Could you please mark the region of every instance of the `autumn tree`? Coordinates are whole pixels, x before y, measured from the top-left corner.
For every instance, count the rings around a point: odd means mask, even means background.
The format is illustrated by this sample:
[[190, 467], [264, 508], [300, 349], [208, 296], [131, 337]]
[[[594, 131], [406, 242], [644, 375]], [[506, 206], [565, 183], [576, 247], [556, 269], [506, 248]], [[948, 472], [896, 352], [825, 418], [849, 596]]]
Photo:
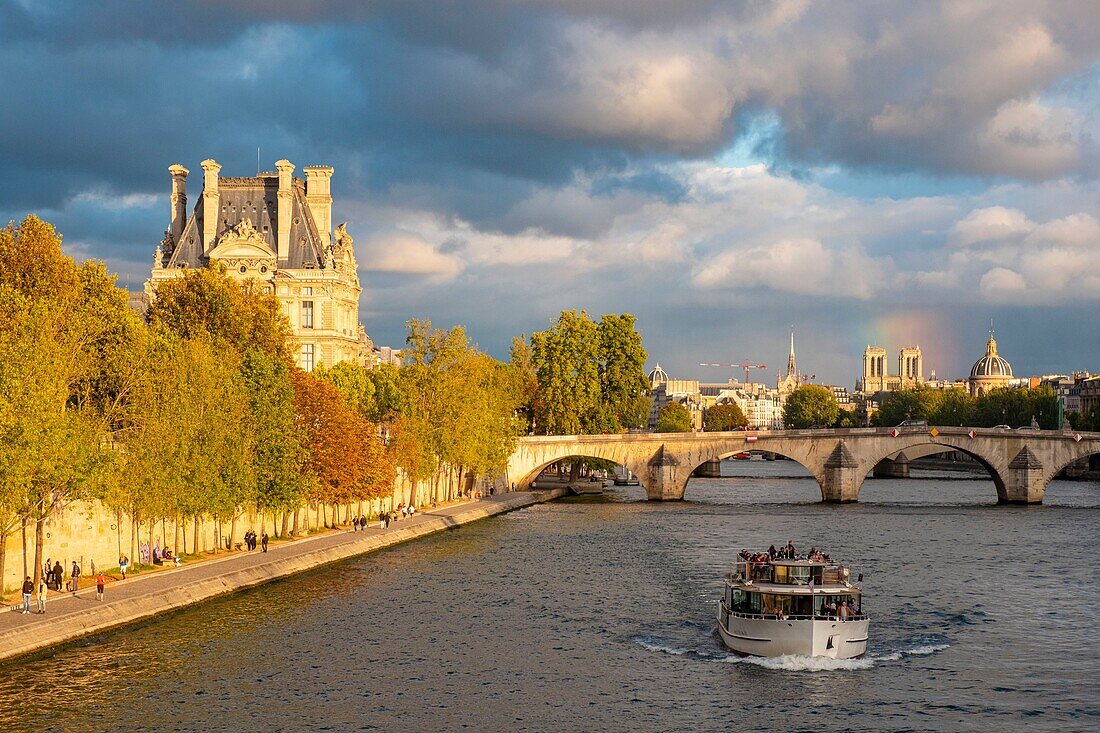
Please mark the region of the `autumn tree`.
[[827, 427], [835, 424], [839, 411], [839, 406], [831, 390], [819, 385], [803, 385], [794, 390], [786, 399], [783, 410], [783, 421], [786, 426], [793, 428]]
[[147, 314], [149, 325], [167, 330], [183, 338], [206, 337], [221, 345], [229, 345], [240, 355], [256, 349], [274, 355], [290, 363], [290, 356], [287, 344], [289, 325], [274, 294], [265, 294], [254, 281], [239, 282], [228, 276], [219, 264], [204, 268], [187, 270], [181, 278], [160, 283]]
[[[80, 269], [61, 250], [61, 238], [51, 225], [31, 215], [18, 225], [10, 224], [0, 231], [0, 337], [3, 360], [1, 381], [5, 382], [5, 450], [23, 454], [3, 483], [5, 492], [16, 492], [24, 518], [35, 523], [35, 581], [40, 577], [45, 522], [56, 510], [88, 493], [110, 458], [105, 448], [107, 424], [91, 396], [96, 375], [102, 372], [102, 355], [98, 349], [114, 314], [87, 298], [85, 284], [106, 296], [109, 288], [96, 287], [94, 276], [82, 284], [81, 272], [96, 274], [95, 264]], [[28, 459], [34, 465], [30, 473], [21, 473], [16, 467]]]
[[[387, 458], [377, 426], [368, 421], [347, 405], [343, 397], [334, 385], [295, 368], [292, 373], [296, 418], [307, 452], [305, 466], [314, 479], [314, 489], [309, 498], [312, 504], [337, 505], [360, 499], [377, 498], [392, 488], [392, 467]], [[333, 524], [339, 520], [334, 515]]]
[[505, 468], [522, 424], [516, 417], [522, 386], [515, 370], [482, 353], [468, 341], [464, 329], [457, 327], [447, 330], [433, 329], [429, 321], [409, 321], [406, 355], [407, 365], [401, 370], [402, 382], [408, 400], [403, 423], [415, 433], [429, 438], [421, 457], [427, 457], [446, 475], [435, 479], [445, 478], [452, 492], [463, 485], [468, 475], [482, 475]]

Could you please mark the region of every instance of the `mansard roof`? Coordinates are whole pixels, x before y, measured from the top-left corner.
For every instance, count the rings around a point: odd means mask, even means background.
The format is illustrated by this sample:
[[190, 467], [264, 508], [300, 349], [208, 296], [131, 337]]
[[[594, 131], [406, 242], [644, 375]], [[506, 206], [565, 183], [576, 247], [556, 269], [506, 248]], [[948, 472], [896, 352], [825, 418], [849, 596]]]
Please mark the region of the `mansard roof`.
[[[274, 173], [263, 173], [255, 177], [221, 177], [218, 182], [220, 211], [214, 213], [218, 218], [215, 241], [208, 246], [203, 240], [204, 220], [208, 214], [204, 209], [204, 197], [200, 194], [193, 210], [186, 222], [178, 242], [170, 243], [164, 267], [204, 267], [210, 259], [202, 254], [213, 247], [226, 232], [248, 218], [273, 253], [277, 252], [278, 232], [278, 175]], [[296, 177], [293, 181], [289, 257], [277, 262], [280, 269], [322, 268], [327, 243], [323, 241], [305, 198], [305, 183]]]

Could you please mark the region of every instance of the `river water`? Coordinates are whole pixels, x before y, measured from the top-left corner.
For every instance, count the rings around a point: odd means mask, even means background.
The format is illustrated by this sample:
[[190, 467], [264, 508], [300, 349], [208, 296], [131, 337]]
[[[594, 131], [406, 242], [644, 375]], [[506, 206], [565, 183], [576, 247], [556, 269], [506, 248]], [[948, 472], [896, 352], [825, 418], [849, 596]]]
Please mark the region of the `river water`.
[[[51, 656], [0, 668], [0, 730], [264, 730], [540, 731], [923, 730], [1095, 730], [1100, 727], [1100, 576], [1100, 483], [1054, 482], [1042, 507], [999, 507], [992, 482], [977, 474], [914, 472], [915, 479], [868, 479], [858, 505], [822, 506], [816, 484], [796, 463], [724, 462], [725, 478], [692, 480], [684, 503], [649, 504], [636, 486], [531, 508], [218, 600], [66, 647]], [[862, 561], [872, 638], [866, 659], [843, 661], [741, 659], [726, 652], [715, 634], [714, 611], [723, 573], [741, 547], [763, 547], [789, 539]]]

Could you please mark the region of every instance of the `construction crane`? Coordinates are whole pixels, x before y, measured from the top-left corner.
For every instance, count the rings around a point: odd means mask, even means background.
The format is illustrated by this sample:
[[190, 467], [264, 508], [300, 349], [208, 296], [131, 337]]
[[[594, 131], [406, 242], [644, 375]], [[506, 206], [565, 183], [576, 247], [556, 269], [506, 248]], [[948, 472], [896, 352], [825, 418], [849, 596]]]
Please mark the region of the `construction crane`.
[[768, 368], [765, 364], [755, 364], [751, 361], [746, 359], [739, 363], [728, 364], [722, 363], [699, 363], [700, 367], [735, 368], [739, 368], [744, 370], [744, 384], [749, 384], [749, 373], [751, 369], [758, 369], [763, 370]]

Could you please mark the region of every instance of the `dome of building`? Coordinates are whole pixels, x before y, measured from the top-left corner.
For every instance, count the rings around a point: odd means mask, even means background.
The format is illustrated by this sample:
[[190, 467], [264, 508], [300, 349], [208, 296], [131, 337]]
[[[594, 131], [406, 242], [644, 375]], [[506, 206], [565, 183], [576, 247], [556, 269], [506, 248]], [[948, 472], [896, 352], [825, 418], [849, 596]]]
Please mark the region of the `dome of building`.
[[971, 396], [980, 396], [986, 393], [991, 389], [1001, 387], [1007, 387], [1013, 376], [1012, 368], [1009, 362], [998, 354], [993, 330], [991, 328], [985, 355], [974, 363], [970, 371], [969, 382]]
[[987, 350], [985, 355], [974, 363], [970, 372], [970, 379], [985, 377], [1013, 377], [1013, 372], [1010, 363], [998, 354], [996, 342], [992, 334], [987, 343]]
[[667, 382], [669, 378], [667, 374], [660, 366], [658, 362], [650, 373], [649, 378], [651, 386], [655, 387], [660, 384]]

